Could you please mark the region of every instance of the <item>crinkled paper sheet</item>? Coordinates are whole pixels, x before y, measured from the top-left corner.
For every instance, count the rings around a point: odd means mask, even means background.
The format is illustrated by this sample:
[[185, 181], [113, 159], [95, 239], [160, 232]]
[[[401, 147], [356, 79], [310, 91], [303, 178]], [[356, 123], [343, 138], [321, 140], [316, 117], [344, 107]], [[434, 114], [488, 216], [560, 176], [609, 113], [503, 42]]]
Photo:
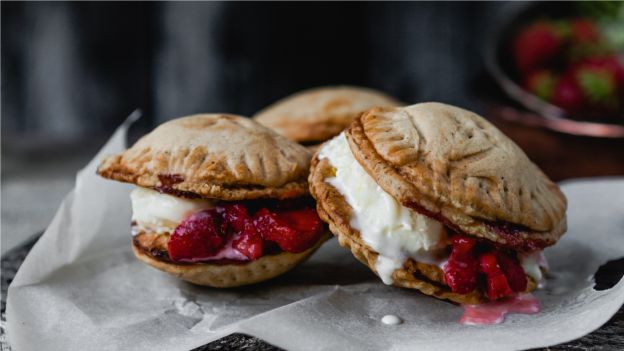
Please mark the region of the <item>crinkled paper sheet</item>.
[[[624, 281], [605, 291], [593, 291], [593, 273], [604, 263], [624, 256], [624, 179], [576, 181], [564, 184], [563, 189], [569, 200], [569, 231], [555, 247], [545, 250], [552, 269], [547, 289], [537, 292], [543, 308], [538, 315], [510, 315], [503, 324], [492, 326], [465, 326], [458, 323], [462, 311], [460, 307], [408, 290], [386, 286], [333, 240], [326, 243], [309, 261], [278, 279], [253, 286], [227, 290], [198, 287], [177, 280], [137, 261], [131, 253], [129, 227], [131, 212], [128, 196], [131, 186], [102, 179], [95, 175], [96, 166], [103, 156], [123, 150], [128, 121], [116, 133], [90, 164], [77, 175], [75, 188], [65, 199], [48, 229], [29, 254], [9, 289], [7, 309], [9, 339], [15, 350], [187, 350], [235, 332], [253, 335], [277, 346], [293, 350], [439, 350], [443, 349], [486, 350], [520, 349], [549, 346], [578, 338], [598, 328], [610, 319], [624, 302]], [[406, 320], [401, 326], [388, 326], [379, 321], [385, 314], [395, 314]]]

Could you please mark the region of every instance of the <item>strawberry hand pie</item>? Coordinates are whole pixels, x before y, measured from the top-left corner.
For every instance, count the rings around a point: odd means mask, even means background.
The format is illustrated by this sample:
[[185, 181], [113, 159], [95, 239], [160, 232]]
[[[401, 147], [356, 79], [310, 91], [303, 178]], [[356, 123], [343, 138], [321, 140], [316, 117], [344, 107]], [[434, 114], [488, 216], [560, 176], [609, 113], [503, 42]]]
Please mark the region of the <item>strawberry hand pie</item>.
[[438, 103], [424, 103], [400, 108], [375, 108], [362, 114], [341, 134], [323, 145], [312, 160], [310, 186], [319, 214], [338, 238], [341, 245], [350, 249], [355, 257], [375, 272], [386, 284], [415, 289], [438, 298], [465, 304], [477, 304], [506, 298], [535, 289], [542, 277], [542, 269], [546, 265], [540, 250], [556, 243], [566, 230], [566, 199], [557, 186], [544, 175], [527, 157], [519, 147], [483, 118], [469, 111]]
[[260, 282], [284, 273], [307, 258], [325, 241], [324, 226], [314, 208], [314, 203], [308, 193], [307, 177], [310, 156], [307, 150], [249, 119], [233, 115], [207, 114], [180, 118], [161, 125], [124, 152], [104, 159], [98, 169], [98, 174], [109, 179], [136, 184], [137, 188], [131, 194], [133, 214], [132, 218], [133, 250], [138, 259], [156, 268], [196, 284], [218, 287], [232, 287]]
[[352, 86], [329, 86], [305, 90], [282, 99], [258, 112], [253, 118], [257, 122], [274, 130], [278, 133], [290, 139], [313, 148], [337, 135], [353, 121], [361, 113], [374, 107], [393, 107], [401, 105], [397, 100], [381, 92], [371, 89]]

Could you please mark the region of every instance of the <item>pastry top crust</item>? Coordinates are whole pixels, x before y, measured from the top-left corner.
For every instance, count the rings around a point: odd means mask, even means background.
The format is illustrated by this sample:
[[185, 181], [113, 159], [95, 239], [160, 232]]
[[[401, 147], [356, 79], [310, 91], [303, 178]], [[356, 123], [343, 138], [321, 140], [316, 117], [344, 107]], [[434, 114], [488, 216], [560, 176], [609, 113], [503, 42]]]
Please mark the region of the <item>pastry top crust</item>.
[[257, 113], [253, 118], [258, 122], [274, 130], [292, 140], [304, 143], [313, 143], [325, 141], [338, 134], [349, 125], [352, 120], [364, 111], [376, 106], [383, 107], [392, 107], [401, 105], [398, 101], [380, 92], [371, 89], [349, 86], [337, 86], [316, 88], [303, 91], [280, 100]]
[[306, 149], [249, 119], [240, 116], [221, 114], [201, 114], [176, 119], [163, 124], [136, 142], [133, 146], [121, 153], [107, 157], [101, 163], [97, 172], [104, 177], [183, 196], [196, 196], [226, 200], [240, 200], [266, 197], [275, 198], [297, 197], [307, 194], [307, 177], [309, 169], [310, 154]]
[[[526, 240], [540, 241], [540, 244], [521, 247], [528, 250], [553, 244], [566, 230], [566, 199], [558, 187], [533, 164], [518, 146], [482, 117], [463, 109], [439, 103], [423, 103], [405, 107], [385, 109], [375, 108], [366, 112], [356, 119], [345, 132], [355, 158], [383, 189], [403, 204], [431, 217], [440, 219], [448, 225], [467, 233], [505, 244], [521, 244]], [[508, 243], [514, 240], [519, 243]]]

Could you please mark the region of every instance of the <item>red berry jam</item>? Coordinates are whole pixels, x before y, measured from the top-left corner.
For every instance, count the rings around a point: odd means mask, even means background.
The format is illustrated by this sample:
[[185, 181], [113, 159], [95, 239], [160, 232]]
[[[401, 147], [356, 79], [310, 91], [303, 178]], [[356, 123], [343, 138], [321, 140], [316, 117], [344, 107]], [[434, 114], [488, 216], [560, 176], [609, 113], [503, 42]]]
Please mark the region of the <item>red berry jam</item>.
[[496, 300], [525, 290], [527, 286], [527, 281], [525, 273], [517, 258], [513, 253], [476, 240], [466, 236], [455, 234], [450, 238], [452, 249], [448, 262], [443, 268], [446, 282], [454, 293], [463, 294], [473, 292], [479, 285], [484, 290], [490, 300]]
[[178, 225], [168, 242], [168, 252], [171, 260], [178, 262], [202, 262], [224, 259], [246, 261], [252, 261], [276, 249], [293, 253], [303, 252], [313, 246], [320, 238], [323, 232], [323, 225], [312, 204], [304, 200], [290, 200], [286, 201], [275, 201], [223, 202], [214, 208], [200, 211], [191, 215]]

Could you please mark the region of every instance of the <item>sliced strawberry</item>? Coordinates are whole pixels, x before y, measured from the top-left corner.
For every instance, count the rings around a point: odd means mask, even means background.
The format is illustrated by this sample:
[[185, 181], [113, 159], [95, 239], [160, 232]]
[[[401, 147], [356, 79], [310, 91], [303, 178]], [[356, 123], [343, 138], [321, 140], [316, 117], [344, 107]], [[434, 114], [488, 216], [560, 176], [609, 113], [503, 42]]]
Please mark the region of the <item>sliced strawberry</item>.
[[516, 292], [522, 292], [526, 289], [527, 285], [527, 279], [524, 270], [516, 258], [509, 255], [503, 252], [498, 252], [496, 256], [498, 262], [512, 290]]
[[284, 221], [288, 225], [296, 230], [301, 232], [314, 233], [320, 235], [323, 229], [322, 221], [320, 219], [315, 209], [311, 208], [304, 208], [302, 209], [287, 211], [277, 212], [279, 218]]
[[253, 222], [253, 218], [249, 214], [247, 207], [241, 203], [224, 204], [220, 208], [224, 221], [228, 224], [229, 233], [233, 236], [232, 247], [243, 254], [250, 260], [254, 260], [262, 256], [263, 252], [264, 244], [262, 237], [257, 231]]
[[225, 243], [225, 232], [221, 218], [215, 209], [210, 209], [194, 213], [178, 225], [168, 242], [168, 251], [170, 258], [174, 261], [196, 261], [209, 258], [221, 249]]
[[474, 248], [476, 244], [476, 240], [462, 235], [454, 235], [450, 238], [453, 249], [453, 255], [465, 257], [465, 256], [472, 255]]
[[479, 258], [479, 270], [486, 275], [487, 295], [490, 300], [494, 300], [513, 294], [513, 292], [501, 268], [498, 263], [495, 253], [491, 252], [485, 252]]
[[234, 239], [232, 244], [235, 249], [245, 255], [248, 259], [253, 260], [257, 259], [262, 256], [264, 249], [264, 242], [261, 236], [257, 232], [252, 222], [249, 226], [248, 224], [243, 231]]
[[474, 290], [477, 286], [478, 266], [478, 262], [474, 254], [474, 250], [476, 243], [475, 239], [460, 235], [453, 235], [451, 238], [452, 251], [448, 261], [444, 266], [445, 280], [447, 284], [454, 293], [465, 294]]
[[523, 29], [516, 37], [513, 43], [513, 52], [517, 68], [521, 73], [526, 74], [538, 68], [544, 67], [548, 63], [552, 61], [559, 53], [562, 41], [559, 34], [554, 26], [546, 22], [537, 22]]
[[245, 228], [246, 223], [252, 219], [248, 212], [247, 208], [244, 204], [240, 203], [227, 203], [219, 207], [219, 211], [221, 214], [224, 220], [230, 227], [234, 232], [242, 232]]
[[492, 275], [503, 274], [498, 264], [496, 257], [494, 253], [489, 252], [482, 254], [479, 258], [479, 271], [487, 275]]
[[319, 240], [323, 230], [323, 225], [315, 210], [311, 208], [306, 208], [297, 210], [273, 212], [263, 208], [254, 215], [254, 222], [258, 231], [265, 240], [277, 243], [282, 250], [293, 253], [303, 252]]
[[513, 255], [499, 250], [488, 243], [480, 242], [473, 238], [462, 235], [455, 234], [450, 237], [452, 249], [448, 262], [444, 265], [445, 281], [454, 293], [464, 294], [472, 292], [482, 280], [485, 284], [485, 292], [490, 300], [495, 300], [525, 290], [527, 285], [526, 276], [522, 267]]
[[477, 287], [477, 283], [478, 269], [477, 271], [478, 264], [476, 259], [471, 257], [472, 258], [456, 259], [450, 259], [444, 267], [445, 279], [447, 285], [451, 288], [452, 292], [460, 294], [466, 294], [471, 292]]
[[487, 276], [487, 295], [490, 300], [496, 300], [513, 294], [514, 293], [511, 289], [506, 278], [503, 274], [499, 274], [491, 277]]

